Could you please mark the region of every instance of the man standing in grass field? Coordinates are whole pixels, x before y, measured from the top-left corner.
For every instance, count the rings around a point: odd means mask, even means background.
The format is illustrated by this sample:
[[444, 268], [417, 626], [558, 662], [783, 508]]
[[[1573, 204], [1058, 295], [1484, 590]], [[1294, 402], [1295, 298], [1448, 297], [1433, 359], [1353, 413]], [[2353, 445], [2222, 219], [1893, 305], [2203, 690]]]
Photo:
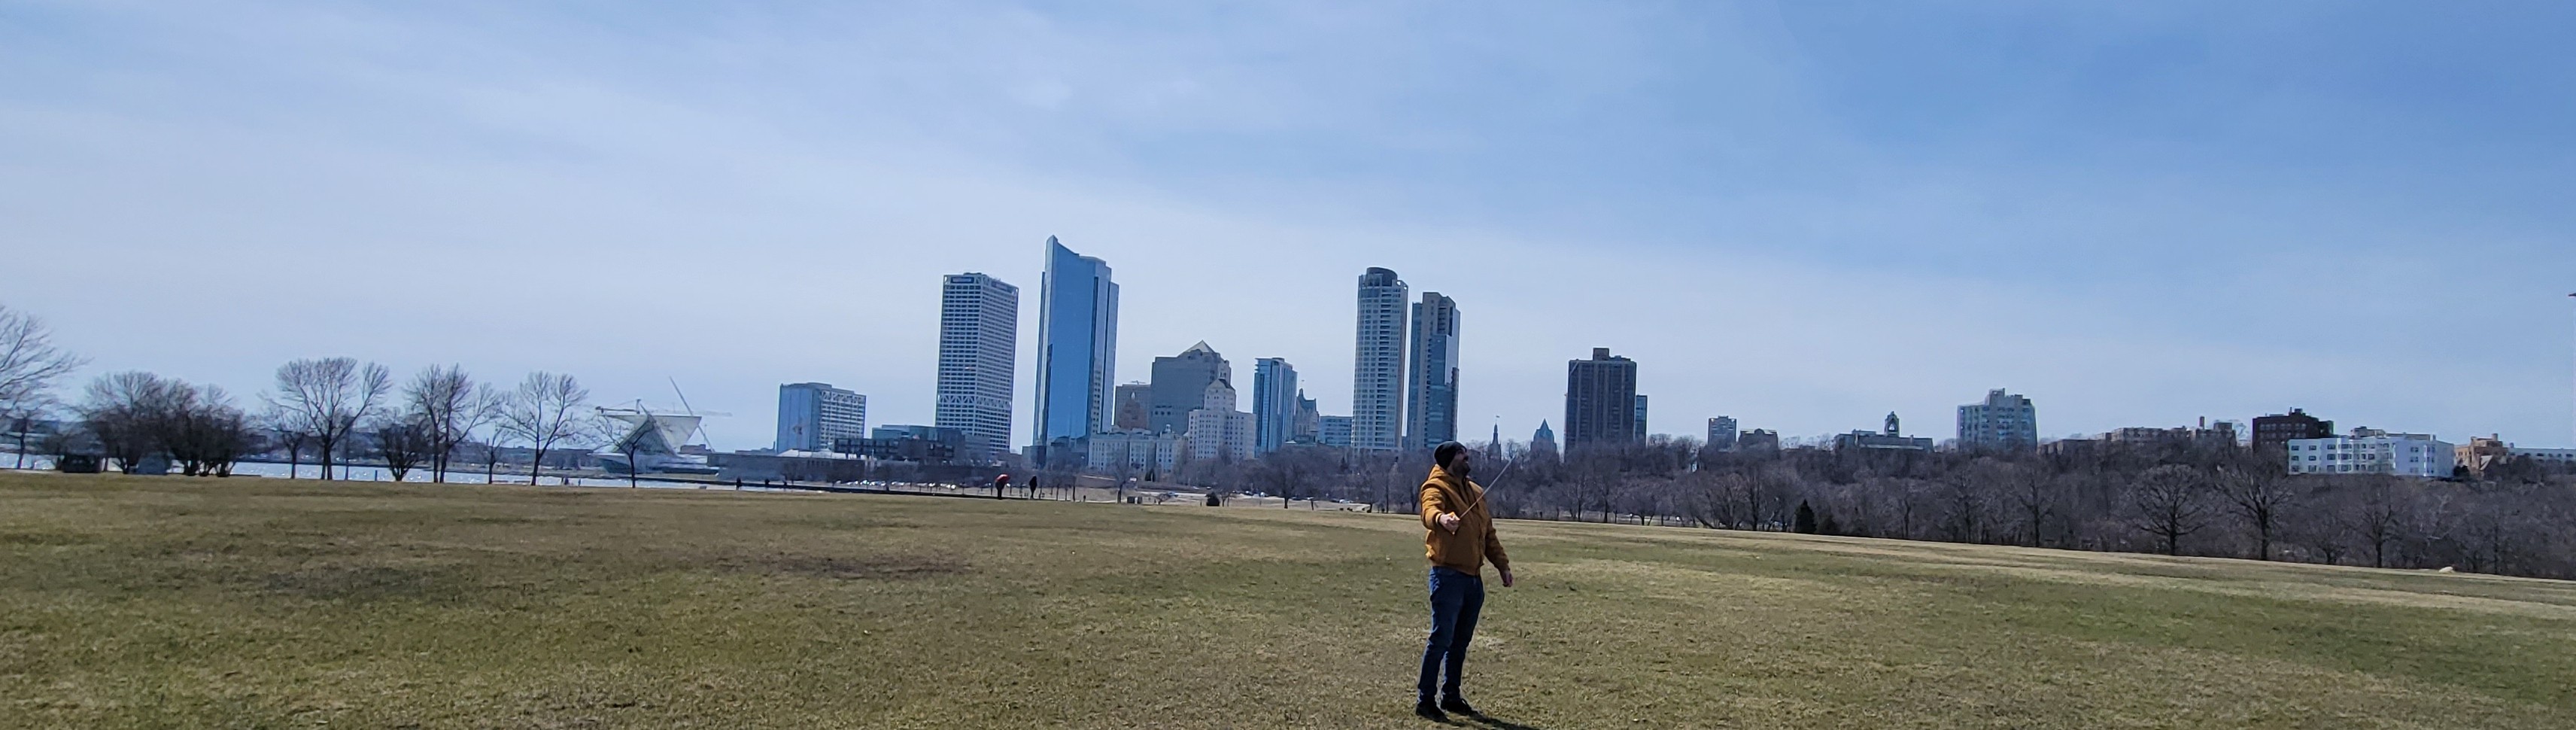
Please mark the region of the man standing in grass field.
[[1421, 488], [1419, 513], [1426, 528], [1426, 554], [1431, 564], [1428, 580], [1432, 625], [1421, 664], [1415, 713], [1427, 719], [1446, 721], [1448, 712], [1481, 717], [1459, 694], [1464, 660], [1485, 598], [1480, 569], [1489, 559], [1497, 569], [1504, 587], [1515, 583], [1506, 554], [1496, 538], [1482, 487], [1471, 481], [1473, 453], [1462, 444], [1454, 441], [1442, 443], [1434, 449], [1435, 464]]

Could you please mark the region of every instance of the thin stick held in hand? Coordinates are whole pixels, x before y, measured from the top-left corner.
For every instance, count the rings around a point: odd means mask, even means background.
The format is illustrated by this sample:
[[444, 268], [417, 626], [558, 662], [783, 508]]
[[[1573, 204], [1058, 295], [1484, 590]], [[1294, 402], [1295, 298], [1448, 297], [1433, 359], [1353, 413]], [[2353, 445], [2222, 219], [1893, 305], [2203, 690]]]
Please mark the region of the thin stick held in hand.
[[1474, 494], [1471, 502], [1466, 509], [1459, 512], [1462, 517], [1470, 512], [1476, 507], [1481, 505], [1482, 498], [1496, 486], [1500, 484], [1503, 478], [1508, 475], [1509, 470], [1518, 462], [1516, 458], [1506, 462], [1505, 468], [1496, 474], [1495, 483], [1484, 485], [1484, 489], [1480, 490]]

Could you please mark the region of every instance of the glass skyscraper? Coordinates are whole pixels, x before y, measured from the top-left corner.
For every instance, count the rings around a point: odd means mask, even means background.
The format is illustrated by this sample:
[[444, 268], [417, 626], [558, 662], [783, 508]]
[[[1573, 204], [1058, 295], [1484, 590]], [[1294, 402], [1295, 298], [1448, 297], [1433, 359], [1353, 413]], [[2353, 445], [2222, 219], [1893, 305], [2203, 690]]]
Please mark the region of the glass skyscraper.
[[1256, 361], [1253, 406], [1256, 451], [1261, 454], [1275, 451], [1293, 437], [1301, 397], [1295, 369], [1282, 358], [1264, 358]]
[[1047, 241], [1047, 266], [1042, 279], [1036, 390], [1034, 445], [1044, 446], [1060, 439], [1080, 439], [1109, 427], [1114, 373], [1118, 288], [1111, 278], [1111, 268], [1100, 259], [1078, 255], [1051, 236]]
[[1404, 446], [1409, 450], [1426, 450], [1444, 442], [1457, 440], [1457, 398], [1460, 313], [1454, 300], [1435, 292], [1425, 292], [1420, 302], [1411, 306], [1412, 328], [1406, 385], [1407, 395]]

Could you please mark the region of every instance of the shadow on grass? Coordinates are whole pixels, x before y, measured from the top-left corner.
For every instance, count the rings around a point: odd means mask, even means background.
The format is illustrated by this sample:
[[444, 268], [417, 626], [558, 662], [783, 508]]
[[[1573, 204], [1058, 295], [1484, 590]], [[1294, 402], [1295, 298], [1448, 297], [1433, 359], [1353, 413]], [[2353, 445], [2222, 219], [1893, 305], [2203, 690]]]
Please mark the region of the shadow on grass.
[[1450, 721], [1454, 725], [1462, 725], [1468, 727], [1482, 727], [1494, 730], [1544, 730], [1539, 727], [1517, 723], [1489, 716], [1465, 716], [1466, 722]]

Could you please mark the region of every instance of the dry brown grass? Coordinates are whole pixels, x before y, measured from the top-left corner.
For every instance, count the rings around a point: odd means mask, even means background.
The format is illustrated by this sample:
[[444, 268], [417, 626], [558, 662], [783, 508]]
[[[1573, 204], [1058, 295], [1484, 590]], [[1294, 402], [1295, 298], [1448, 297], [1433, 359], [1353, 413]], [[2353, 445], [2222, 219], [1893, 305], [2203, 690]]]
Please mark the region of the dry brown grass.
[[[1405, 711], [1423, 621], [1418, 523], [1405, 516], [928, 498], [0, 475], [0, 727], [724, 727], [1417, 727]], [[1471, 666], [1470, 693], [1499, 718], [1522, 727], [2043, 728], [2576, 728], [2576, 586], [2549, 581], [1642, 527], [1504, 522], [1525, 585], [1493, 593]]]

